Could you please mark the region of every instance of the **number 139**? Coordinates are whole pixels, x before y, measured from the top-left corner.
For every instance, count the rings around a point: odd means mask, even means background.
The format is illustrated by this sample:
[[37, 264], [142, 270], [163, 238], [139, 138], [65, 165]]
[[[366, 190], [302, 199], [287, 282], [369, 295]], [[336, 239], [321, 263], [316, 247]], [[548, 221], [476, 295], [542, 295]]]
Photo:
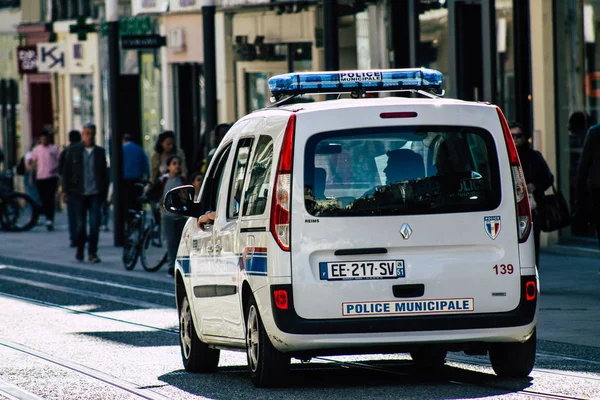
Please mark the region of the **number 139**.
[[512, 264], [501, 264], [499, 265], [495, 265], [493, 268], [495, 272], [496, 275], [514, 274], [514, 268]]

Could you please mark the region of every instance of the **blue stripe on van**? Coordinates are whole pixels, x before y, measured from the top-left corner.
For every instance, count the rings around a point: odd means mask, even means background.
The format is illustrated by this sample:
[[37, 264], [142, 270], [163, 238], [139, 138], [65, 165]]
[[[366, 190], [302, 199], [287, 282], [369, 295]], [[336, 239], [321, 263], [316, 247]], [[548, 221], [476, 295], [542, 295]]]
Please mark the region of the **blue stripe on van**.
[[189, 256], [184, 256], [180, 257], [177, 257], [177, 261], [180, 265], [185, 275], [190, 273], [190, 260]]

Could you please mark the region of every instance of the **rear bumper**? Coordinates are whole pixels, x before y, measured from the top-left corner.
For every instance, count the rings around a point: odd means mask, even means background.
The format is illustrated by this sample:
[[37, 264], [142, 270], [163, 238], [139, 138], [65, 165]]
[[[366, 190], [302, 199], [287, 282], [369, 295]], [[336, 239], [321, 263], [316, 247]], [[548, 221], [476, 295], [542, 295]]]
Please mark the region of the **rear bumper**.
[[538, 295], [532, 300], [526, 300], [526, 281], [536, 280], [536, 276], [521, 276], [521, 299], [519, 304], [514, 310], [500, 313], [487, 313], [464, 315], [446, 315], [403, 317], [384, 317], [325, 319], [314, 320], [302, 318], [296, 313], [293, 302], [292, 285], [271, 285], [270, 289], [271, 299], [275, 290], [284, 289], [288, 290], [288, 310], [281, 310], [272, 305], [272, 310], [273, 321], [278, 330], [284, 333], [296, 335], [310, 335], [399, 332], [445, 331], [454, 330], [477, 330], [516, 327], [526, 327], [533, 323], [536, 315]]

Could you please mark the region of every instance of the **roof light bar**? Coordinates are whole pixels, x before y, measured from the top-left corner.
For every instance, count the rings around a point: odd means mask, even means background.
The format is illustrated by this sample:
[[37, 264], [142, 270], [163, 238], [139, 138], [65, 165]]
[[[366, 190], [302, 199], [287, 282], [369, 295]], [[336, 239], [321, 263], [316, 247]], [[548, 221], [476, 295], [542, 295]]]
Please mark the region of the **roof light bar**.
[[425, 91], [439, 95], [443, 95], [442, 85], [443, 75], [439, 71], [422, 68], [406, 69], [370, 70], [323, 72], [289, 73], [275, 76], [269, 79], [269, 87], [273, 96], [277, 99], [287, 95], [291, 96], [305, 94], [332, 93], [348, 93], [357, 94], [371, 92], [415, 90]]

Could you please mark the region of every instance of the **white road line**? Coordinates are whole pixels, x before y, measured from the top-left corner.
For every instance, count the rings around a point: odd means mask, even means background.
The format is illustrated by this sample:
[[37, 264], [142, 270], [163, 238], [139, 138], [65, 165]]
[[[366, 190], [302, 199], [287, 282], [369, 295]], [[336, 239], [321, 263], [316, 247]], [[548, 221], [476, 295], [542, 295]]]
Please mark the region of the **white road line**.
[[[148, 400], [168, 400], [168, 398], [153, 391], [139, 386], [130, 382], [117, 378], [105, 373], [68, 360], [62, 359], [27, 347], [23, 345], [7, 341], [1, 341], [0, 345], [32, 356], [63, 367], [103, 382]], [[39, 398], [32, 398], [31, 400], [36, 400]], [[29, 400], [26, 397], [22, 400]]]
[[133, 286], [98, 280], [73, 276], [64, 274], [41, 270], [30, 268], [26, 268], [9, 265], [0, 265], [0, 269], [10, 269], [24, 272], [28, 272], [67, 279], [84, 282], [107, 286], [131, 290], [147, 293], [156, 294], [171, 297], [175, 297], [175, 294], [171, 292], [167, 292], [153, 289], [144, 288]]
[[17, 386], [5, 381], [0, 378], [0, 394], [6, 397], [10, 400], [44, 400], [44, 399]]
[[0, 275], [0, 280], [4, 280], [45, 289], [61, 292], [80, 295], [82, 296], [104, 300], [132, 306], [151, 309], [160, 308], [167, 308], [166, 306], [159, 304], [136, 300], [94, 292], [66, 287], [64, 286], [49, 284], [48, 283], [34, 282], [30, 280]]

